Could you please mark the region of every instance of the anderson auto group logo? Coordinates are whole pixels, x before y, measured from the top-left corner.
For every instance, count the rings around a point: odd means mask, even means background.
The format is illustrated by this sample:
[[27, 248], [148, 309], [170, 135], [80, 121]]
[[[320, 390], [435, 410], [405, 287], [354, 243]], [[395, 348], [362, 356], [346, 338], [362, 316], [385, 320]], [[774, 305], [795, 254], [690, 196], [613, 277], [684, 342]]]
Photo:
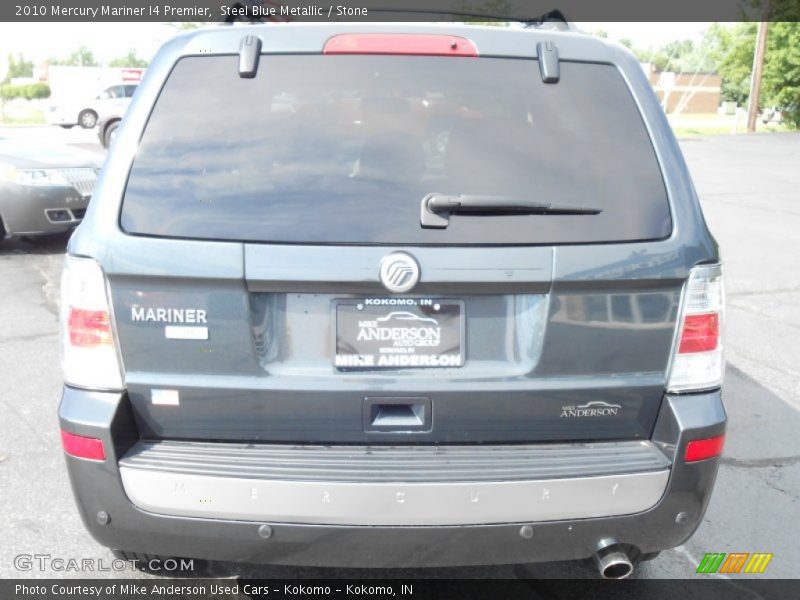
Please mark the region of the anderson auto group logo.
[[359, 329], [356, 340], [361, 341], [400, 341], [402, 346], [420, 347], [425, 346], [438, 346], [441, 341], [441, 333], [438, 320], [431, 317], [422, 317], [406, 311], [392, 311], [388, 315], [371, 320], [359, 322]]
[[585, 418], [600, 417], [617, 416], [618, 412], [622, 406], [618, 404], [612, 404], [601, 401], [591, 401], [582, 405], [568, 405], [562, 406], [560, 418]]

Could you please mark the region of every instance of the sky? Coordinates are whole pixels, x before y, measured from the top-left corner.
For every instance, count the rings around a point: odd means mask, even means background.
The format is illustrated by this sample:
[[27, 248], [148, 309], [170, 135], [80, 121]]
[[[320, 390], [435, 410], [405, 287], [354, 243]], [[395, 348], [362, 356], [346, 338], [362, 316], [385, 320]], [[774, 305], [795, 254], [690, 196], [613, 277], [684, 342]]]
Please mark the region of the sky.
[[597, 22], [583, 23], [579, 22], [574, 24], [584, 32], [591, 33], [601, 30], [606, 32], [609, 38], [616, 41], [623, 39], [630, 39], [635, 46], [643, 48], [660, 47], [669, 42], [675, 40], [691, 39], [696, 42], [700, 40], [704, 32], [711, 24], [707, 22], [652, 22], [648, 23], [634, 22]]
[[[65, 58], [82, 44], [88, 46], [101, 63], [126, 54], [130, 48], [135, 48], [139, 56], [149, 60], [162, 43], [180, 30], [173, 25], [162, 23], [109, 23], [87, 22], [78, 23], [0, 23], [0, 56], [4, 59], [10, 53], [16, 55], [21, 53], [38, 63], [50, 57]], [[628, 38], [637, 46], [642, 48], [657, 47], [675, 39], [689, 39], [699, 40], [709, 23], [623, 23], [601, 22], [581, 23], [575, 25], [581, 30], [590, 33], [603, 29], [612, 40]]]

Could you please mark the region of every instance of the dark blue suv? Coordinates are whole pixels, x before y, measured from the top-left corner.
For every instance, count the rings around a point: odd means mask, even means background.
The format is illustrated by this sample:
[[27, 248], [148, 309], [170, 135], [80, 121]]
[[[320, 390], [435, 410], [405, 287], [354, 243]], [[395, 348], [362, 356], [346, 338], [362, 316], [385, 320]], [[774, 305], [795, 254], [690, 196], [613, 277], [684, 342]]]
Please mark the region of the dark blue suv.
[[638, 63], [625, 48], [578, 33], [448, 25], [333, 25], [222, 27], [180, 35], [165, 45], [146, 73], [108, 158], [86, 218], [70, 241], [62, 298], [65, 384], [60, 416], [69, 471], [83, 521], [100, 544], [131, 553], [285, 564], [404, 567], [594, 558], [604, 577], [627, 577], [636, 561], [685, 542], [702, 520], [716, 475], [726, 421], [722, 400], [724, 294], [718, 247], [708, 230], [678, 145]]

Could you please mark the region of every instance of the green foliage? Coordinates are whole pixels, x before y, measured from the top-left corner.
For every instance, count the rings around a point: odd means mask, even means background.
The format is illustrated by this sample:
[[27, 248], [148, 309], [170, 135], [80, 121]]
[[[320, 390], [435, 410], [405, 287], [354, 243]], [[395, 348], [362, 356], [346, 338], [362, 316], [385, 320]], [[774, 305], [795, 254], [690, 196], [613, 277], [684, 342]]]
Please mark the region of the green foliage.
[[699, 72], [703, 73], [716, 71], [716, 64], [714, 58], [714, 47], [716, 39], [705, 37], [699, 44], [689, 39], [672, 41], [656, 49], [642, 49], [634, 47], [629, 40], [621, 40], [621, 43], [631, 49], [640, 61], [652, 63], [660, 71], [666, 71], [690, 73]]
[[[458, 12], [482, 15], [504, 17], [513, 14], [512, 8], [509, 0], [486, 0], [473, 2], [469, 0], [460, 0], [455, 5], [455, 10]], [[478, 25], [499, 26], [507, 26], [508, 22], [502, 19], [494, 20], [492, 19], [484, 20], [479, 17], [468, 17], [459, 15], [455, 15], [454, 19], [458, 21], [466, 22]]]
[[773, 22], [796, 22], [800, 21], [800, 4], [795, 0], [751, 0], [751, 4], [759, 10], [759, 14], [764, 11], [765, 5], [769, 12], [769, 20]]
[[62, 60], [58, 59], [54, 59], [50, 60], [50, 64], [54, 65], [73, 66], [100, 66], [89, 47], [81, 46], [66, 59]]
[[762, 92], [761, 103], [762, 107], [776, 107], [782, 110], [788, 120], [796, 126], [800, 126], [800, 22], [775, 22], [770, 24], [768, 32], [766, 56], [762, 80]]
[[49, 98], [51, 91], [49, 85], [42, 83], [33, 83], [33, 84], [13, 86], [9, 84], [0, 85], [0, 99], [6, 101], [20, 98], [28, 100]]
[[722, 94], [723, 100], [736, 102], [741, 106], [745, 105], [748, 98], [754, 53], [757, 23], [740, 23], [731, 27], [724, 27], [718, 24], [714, 24], [705, 35], [715, 37], [717, 44], [717, 48], [714, 58], [717, 63], [717, 71], [722, 78]]
[[132, 67], [143, 68], [148, 66], [148, 61], [145, 60], [139, 57], [135, 49], [131, 48], [128, 52], [127, 55], [113, 59], [109, 64], [110, 67]]
[[32, 61], [26, 61], [21, 53], [16, 58], [12, 55], [8, 55], [8, 69], [6, 79], [8, 81], [13, 78], [24, 77], [32, 77], [34, 65]]
[[0, 100], [6, 101], [14, 99], [19, 97], [19, 91], [24, 86], [12, 86], [6, 83], [1, 85], [0, 86]]
[[[800, 124], [800, 22], [774, 22], [769, 24], [760, 99], [760, 108], [775, 107], [783, 111], [788, 121], [796, 126]], [[744, 105], [748, 103], [751, 75], [753, 66], [757, 29], [757, 23], [746, 23], [727, 28], [716, 26], [715, 34], [721, 38], [721, 47], [718, 71], [723, 79], [723, 98]]]
[[[744, 107], [748, 101], [758, 24], [754, 22], [745, 22], [732, 25], [713, 23], [706, 31], [700, 42], [696, 44], [690, 40], [674, 41], [655, 50], [638, 48], [629, 46], [640, 61], [654, 63], [659, 70], [691, 73], [698, 72], [716, 72], [722, 77], [722, 100], [735, 102]], [[768, 33], [760, 101], [761, 108], [776, 107], [783, 111], [787, 120], [796, 126], [800, 126], [800, 24], [796, 21], [770, 22]], [[785, 12], [788, 4], [778, 2], [778, 6]]]

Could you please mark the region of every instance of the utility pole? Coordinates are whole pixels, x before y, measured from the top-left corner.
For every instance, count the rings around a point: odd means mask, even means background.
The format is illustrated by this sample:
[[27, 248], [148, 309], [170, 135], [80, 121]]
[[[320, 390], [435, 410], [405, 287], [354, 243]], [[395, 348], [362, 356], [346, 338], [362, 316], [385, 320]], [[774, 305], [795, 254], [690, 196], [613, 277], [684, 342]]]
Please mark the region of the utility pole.
[[764, 58], [766, 46], [768, 26], [769, 22], [765, 20], [759, 23], [757, 35], [749, 98], [747, 129], [748, 133], [755, 132], [758, 115], [759, 100]]

